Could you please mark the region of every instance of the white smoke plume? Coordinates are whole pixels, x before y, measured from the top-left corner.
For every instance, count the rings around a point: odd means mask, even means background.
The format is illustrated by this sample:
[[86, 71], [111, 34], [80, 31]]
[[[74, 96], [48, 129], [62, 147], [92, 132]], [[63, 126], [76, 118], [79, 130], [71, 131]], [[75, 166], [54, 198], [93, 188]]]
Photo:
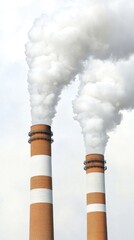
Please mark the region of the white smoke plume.
[[[55, 108], [59, 99], [61, 91], [65, 85], [69, 84], [71, 80], [73, 80], [75, 76], [83, 70], [83, 62], [90, 56], [94, 56], [95, 58], [106, 59], [112, 56], [117, 59], [128, 56], [134, 51], [134, 41], [133, 26], [129, 25], [133, 17], [134, 19], [132, 3], [128, 2], [125, 8], [115, 4], [115, 8], [111, 7], [107, 4], [103, 4], [103, 0], [99, 5], [96, 0], [95, 4], [89, 7], [87, 3], [86, 8], [76, 8], [76, 7], [63, 10], [54, 16], [50, 17], [43, 15], [35, 21], [33, 26], [29, 33], [29, 41], [26, 45], [26, 50], [27, 60], [29, 67], [28, 79], [32, 117], [32, 124], [43, 123], [51, 125], [56, 112]], [[125, 15], [129, 16], [126, 23]]]
[[133, 109], [134, 105], [134, 74], [133, 70], [134, 66], [134, 55], [127, 60], [121, 60], [117, 62], [113, 62], [109, 60], [105, 61], [99, 60], [91, 60], [87, 63], [89, 64], [85, 69], [84, 73], [80, 77], [80, 81], [81, 81], [77, 98], [75, 100], [73, 103], [74, 112], [77, 116], [75, 118], [79, 121], [81, 125], [86, 147], [86, 153], [99, 153], [104, 154], [105, 149], [108, 138], [108, 133], [112, 130], [121, 122], [122, 116], [121, 110], [125, 109], [129, 110]]

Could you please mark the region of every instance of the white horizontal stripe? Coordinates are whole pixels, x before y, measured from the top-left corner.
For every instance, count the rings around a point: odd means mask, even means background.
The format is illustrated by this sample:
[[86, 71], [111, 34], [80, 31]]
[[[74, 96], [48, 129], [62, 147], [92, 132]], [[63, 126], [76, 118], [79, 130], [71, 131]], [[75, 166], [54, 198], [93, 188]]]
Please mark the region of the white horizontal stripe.
[[94, 212], [106, 212], [106, 205], [104, 204], [90, 204], [88, 205], [87, 206], [87, 213]]
[[31, 177], [35, 176], [39, 176], [41, 175], [45, 176], [49, 176], [53, 175], [51, 173], [51, 157], [47, 155], [35, 155], [31, 157]]
[[95, 172], [93, 173], [88, 173], [86, 177], [87, 179], [87, 193], [98, 192], [100, 192], [105, 193], [105, 189], [104, 178], [104, 173]]
[[33, 203], [51, 203], [52, 205], [52, 190], [48, 189], [44, 189], [40, 188], [38, 189], [32, 189], [30, 192], [30, 201], [31, 205]]

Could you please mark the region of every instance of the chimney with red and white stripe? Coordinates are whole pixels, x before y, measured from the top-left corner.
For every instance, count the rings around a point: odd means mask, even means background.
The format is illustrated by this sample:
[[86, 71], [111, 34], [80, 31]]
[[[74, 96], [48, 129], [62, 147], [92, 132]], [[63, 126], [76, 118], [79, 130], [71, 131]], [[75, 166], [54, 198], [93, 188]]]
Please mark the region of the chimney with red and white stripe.
[[42, 124], [32, 125], [29, 135], [30, 136], [29, 143], [31, 143], [31, 166], [30, 193], [30, 235], [29, 240], [54, 240], [53, 227], [53, 210], [52, 187], [52, 183], [51, 160], [51, 148], [52, 136], [51, 127], [47, 125]]
[[85, 165], [86, 174], [87, 182], [87, 240], [107, 240], [107, 232], [106, 215], [106, 211], [105, 192], [105, 181], [104, 174], [105, 168], [106, 170], [104, 156], [100, 154], [88, 154], [84, 163]]

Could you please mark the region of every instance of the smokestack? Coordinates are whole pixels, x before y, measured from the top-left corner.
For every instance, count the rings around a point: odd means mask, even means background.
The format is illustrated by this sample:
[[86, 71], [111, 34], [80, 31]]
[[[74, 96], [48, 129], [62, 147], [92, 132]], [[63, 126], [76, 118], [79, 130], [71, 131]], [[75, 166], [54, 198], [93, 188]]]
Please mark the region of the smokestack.
[[41, 124], [33, 125], [29, 134], [30, 138], [28, 143], [31, 143], [31, 176], [30, 185], [31, 183], [30, 190], [31, 190], [30, 199], [30, 240], [54, 240], [53, 233], [53, 210], [52, 189], [52, 185], [51, 162], [51, 144], [52, 140], [51, 135], [52, 137], [51, 127], [47, 125]]
[[100, 154], [89, 154], [87, 155], [86, 156], [86, 160], [84, 163], [85, 165], [84, 169], [86, 170], [87, 182], [87, 240], [107, 240], [107, 230], [106, 217], [105, 188], [105, 183], [104, 174], [105, 168], [106, 170], [104, 156]]

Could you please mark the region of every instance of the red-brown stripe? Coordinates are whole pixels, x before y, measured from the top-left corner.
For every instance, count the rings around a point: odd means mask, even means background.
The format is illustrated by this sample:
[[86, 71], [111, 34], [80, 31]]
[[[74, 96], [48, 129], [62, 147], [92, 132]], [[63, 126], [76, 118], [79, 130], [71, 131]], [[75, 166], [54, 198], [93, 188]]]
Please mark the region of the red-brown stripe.
[[33, 176], [35, 177], [31, 177], [31, 181], [29, 182], [31, 182], [30, 187], [30, 189], [41, 188], [53, 189], [52, 188], [52, 178], [48, 176]]
[[87, 240], [107, 240], [107, 234], [106, 217], [106, 213], [104, 212], [92, 212], [87, 214]]
[[97, 203], [101, 204], [105, 204], [105, 194], [103, 193], [88, 193], [87, 196], [87, 206], [89, 204], [93, 204]]
[[[86, 161], [95, 160], [102, 161], [102, 163], [100, 162], [94, 162], [89, 165], [91, 166], [93, 167], [87, 168], [86, 173], [97, 172], [104, 172], [103, 165], [104, 167], [104, 156], [101, 154], [90, 154], [86, 155]], [[101, 166], [102, 167], [97, 167], [97, 165]], [[95, 166], [94, 168], [93, 166], [94, 164]], [[90, 164], [86, 164], [88, 165]]]
[[46, 125], [38, 124], [40, 125], [33, 125], [31, 128], [31, 132], [35, 132], [35, 134], [30, 138], [33, 139], [31, 138], [36, 138], [37, 140], [32, 141], [31, 144], [31, 156], [36, 155], [47, 155], [51, 156], [51, 141], [43, 140], [45, 139], [41, 139], [39, 138], [45, 137], [46, 139], [50, 139], [51, 137], [46, 134], [42, 133], [44, 134], [38, 133], [41, 131], [45, 131], [45, 130], [50, 132], [51, 130], [50, 126]]
[[97, 167], [91, 167], [93, 168], [88, 168], [86, 171], [87, 175], [89, 173], [96, 172], [100, 172], [104, 173], [104, 169]]
[[53, 209], [51, 204], [47, 203], [35, 203], [30, 206], [30, 240], [45, 240], [43, 239], [49, 240], [53, 240], [54, 236], [53, 235]]

